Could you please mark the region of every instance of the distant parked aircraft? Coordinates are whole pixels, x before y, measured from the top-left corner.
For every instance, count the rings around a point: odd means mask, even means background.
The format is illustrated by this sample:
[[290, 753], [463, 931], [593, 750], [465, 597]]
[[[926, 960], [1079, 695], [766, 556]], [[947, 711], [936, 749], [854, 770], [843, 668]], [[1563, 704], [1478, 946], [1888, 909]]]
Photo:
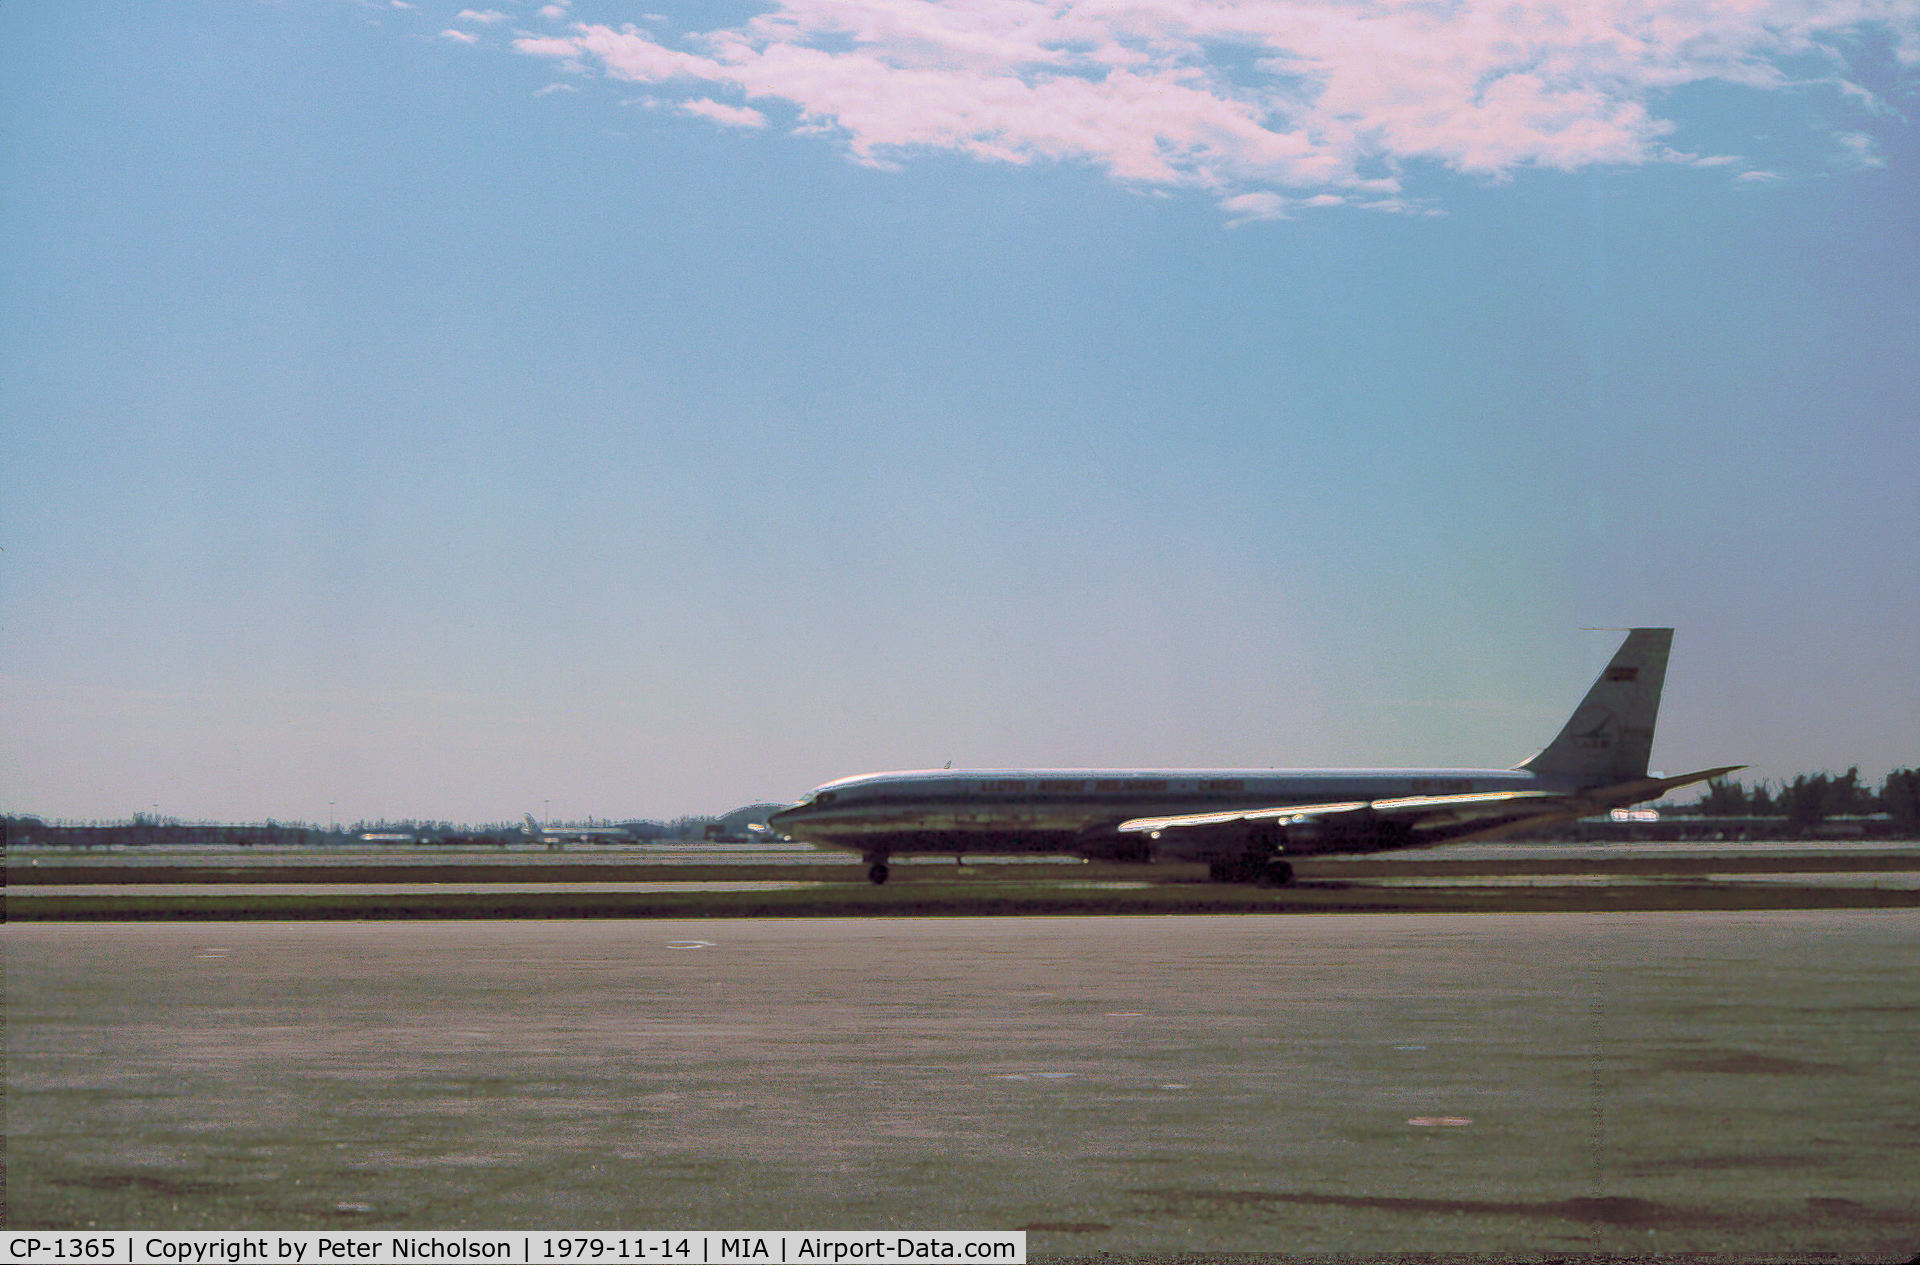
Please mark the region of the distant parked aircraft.
[[1552, 744], [1514, 769], [1134, 770], [1047, 769], [902, 771], [861, 775], [826, 783], [769, 818], [771, 827], [796, 840], [860, 852], [876, 885], [887, 880], [891, 855], [915, 853], [1056, 852], [1103, 858], [1204, 860], [1215, 881], [1287, 883], [1293, 878], [1287, 856], [1366, 852], [1492, 837], [1608, 811], [1735, 771], [1739, 764], [1668, 777], [1648, 776], [1649, 756], [1673, 629], [1633, 628]]
[[628, 829], [620, 827], [541, 826], [530, 813], [524, 815], [527, 835], [534, 841], [556, 846], [571, 841], [579, 842], [627, 840], [633, 837]]

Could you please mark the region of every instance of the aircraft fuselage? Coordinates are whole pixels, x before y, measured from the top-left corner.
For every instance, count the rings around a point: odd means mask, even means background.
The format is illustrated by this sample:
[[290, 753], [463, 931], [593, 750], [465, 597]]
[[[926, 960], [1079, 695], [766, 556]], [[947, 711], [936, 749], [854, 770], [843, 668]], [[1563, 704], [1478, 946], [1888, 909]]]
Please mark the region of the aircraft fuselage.
[[[1278, 804], [1311, 804], [1544, 788], [1542, 778], [1525, 771], [1480, 769], [1263, 770], [1149, 770], [929, 770], [867, 774], [824, 784], [796, 805], [772, 814], [769, 825], [793, 839], [875, 855], [915, 853], [1101, 853], [1104, 841], [1114, 855], [1149, 842], [1112, 836], [1114, 826], [1131, 819], [1252, 809]], [[1160, 854], [1203, 857], [1242, 849], [1199, 835], [1152, 843]], [[1301, 836], [1286, 850], [1296, 853], [1315, 849]]]

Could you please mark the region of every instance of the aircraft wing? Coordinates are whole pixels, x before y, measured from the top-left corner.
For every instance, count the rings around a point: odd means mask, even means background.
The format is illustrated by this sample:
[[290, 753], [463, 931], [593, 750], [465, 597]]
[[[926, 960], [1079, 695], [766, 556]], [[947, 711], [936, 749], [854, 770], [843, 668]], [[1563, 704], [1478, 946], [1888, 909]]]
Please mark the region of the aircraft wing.
[[1379, 816], [1425, 819], [1443, 815], [1455, 821], [1496, 812], [1503, 816], [1514, 804], [1542, 800], [1561, 801], [1568, 797], [1540, 790], [1524, 790], [1302, 804], [1210, 813], [1135, 818], [1120, 823], [1117, 829], [1124, 833], [1155, 833], [1186, 828], [1218, 827], [1241, 822], [1292, 825], [1369, 811]]
[[1166, 833], [1187, 830], [1216, 831], [1239, 824], [1290, 826], [1318, 823], [1333, 826], [1360, 820], [1395, 823], [1435, 842], [1475, 837], [1475, 825], [1505, 831], [1554, 819], [1567, 820], [1658, 797], [1667, 791], [1731, 773], [1746, 766], [1728, 766], [1669, 778], [1646, 778], [1574, 792], [1515, 790], [1299, 804], [1209, 813], [1134, 818], [1121, 822], [1116, 829], [1124, 834], [1143, 833], [1156, 838]]

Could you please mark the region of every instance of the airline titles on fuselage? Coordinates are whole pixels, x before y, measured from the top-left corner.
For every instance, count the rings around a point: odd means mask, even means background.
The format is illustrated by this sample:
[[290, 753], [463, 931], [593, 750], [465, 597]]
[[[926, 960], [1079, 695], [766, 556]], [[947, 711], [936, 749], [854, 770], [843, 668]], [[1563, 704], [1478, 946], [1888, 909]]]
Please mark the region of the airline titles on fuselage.
[[[984, 794], [1085, 794], [1090, 788], [1095, 794], [1164, 792], [1170, 787], [1166, 778], [1132, 778], [1080, 780], [1054, 779], [983, 779], [977, 789]], [[1217, 793], [1237, 792], [1244, 788], [1244, 780], [1235, 778], [1202, 779], [1194, 785], [1198, 791]]]

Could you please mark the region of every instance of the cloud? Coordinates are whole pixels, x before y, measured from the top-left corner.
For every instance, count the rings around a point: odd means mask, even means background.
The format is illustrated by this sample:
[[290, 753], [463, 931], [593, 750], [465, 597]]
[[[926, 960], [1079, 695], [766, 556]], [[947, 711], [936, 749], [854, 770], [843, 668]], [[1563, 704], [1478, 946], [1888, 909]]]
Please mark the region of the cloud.
[[454, 20], [460, 22], [474, 23], [484, 25], [491, 25], [508, 20], [508, 14], [495, 10], [478, 11], [470, 9], [459, 11]]
[[751, 108], [731, 106], [708, 99], [699, 99], [678, 104], [678, 109], [684, 113], [709, 120], [725, 126], [759, 129], [767, 126], [767, 119], [760, 111]]
[[[1829, 89], [1849, 108], [1871, 113], [1877, 98], [1847, 75], [1868, 34], [1884, 37], [1904, 69], [1920, 44], [1920, 9], [1909, 0], [1746, 0], [1730, 5], [1686, 0], [1022, 0], [952, 5], [926, 0], [783, 0], [743, 23], [670, 37], [636, 27], [576, 23], [557, 36], [517, 38], [516, 50], [688, 97], [679, 109], [730, 126], [765, 126], [760, 109], [717, 102], [712, 93], [791, 108], [797, 132], [835, 138], [855, 162], [888, 167], [922, 153], [954, 152], [992, 163], [1085, 162], [1132, 186], [1207, 190], [1237, 220], [1273, 218], [1307, 204], [1419, 209], [1405, 187], [1409, 172], [1431, 165], [1493, 181], [1532, 167], [1559, 170], [1665, 162], [1718, 163], [1673, 148], [1680, 124], [1664, 115], [1678, 89], [1704, 84], [1746, 94]], [[1831, 138], [1846, 166], [1877, 162], [1865, 135], [1848, 132]]]
[[1220, 206], [1230, 215], [1230, 222], [1236, 224], [1289, 218], [1289, 212], [1296, 202], [1280, 194], [1268, 191], [1258, 191], [1232, 195], [1220, 199]]
[[1885, 161], [1876, 151], [1872, 137], [1862, 133], [1842, 133], [1835, 137], [1842, 156], [1841, 165], [1858, 168], [1876, 168], [1885, 166]]
[[478, 36], [471, 33], [447, 27], [440, 32], [441, 37], [449, 40], [468, 45], [478, 44]]
[[536, 98], [563, 92], [571, 93], [579, 91], [575, 85], [565, 82], [555, 82], [546, 85], [536, 90], [533, 94]]

